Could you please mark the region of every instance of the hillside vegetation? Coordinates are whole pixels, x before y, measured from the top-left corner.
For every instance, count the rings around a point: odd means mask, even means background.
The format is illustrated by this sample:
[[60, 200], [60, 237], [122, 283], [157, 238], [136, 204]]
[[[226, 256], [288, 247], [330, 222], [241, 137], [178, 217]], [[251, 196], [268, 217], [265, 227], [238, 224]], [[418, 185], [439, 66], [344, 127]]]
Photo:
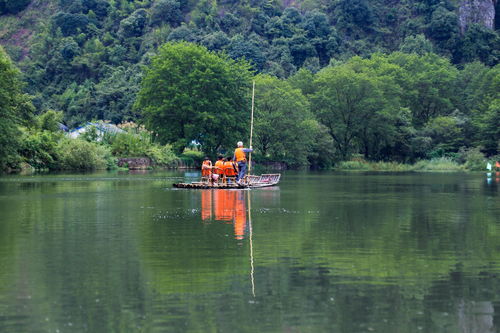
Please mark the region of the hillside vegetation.
[[[458, 1], [418, 0], [334, 0], [261, 1], [169, 0], [31, 0], [0, 0], [0, 42], [23, 73], [22, 79], [38, 115], [50, 109], [62, 111], [64, 122], [71, 127], [90, 120], [101, 119], [116, 123], [141, 120], [148, 103], [134, 106], [144, 75], [144, 68], [149, 67], [162, 44], [185, 41], [203, 46], [207, 52], [223, 52], [229, 59], [246, 60], [261, 86], [273, 89], [274, 95], [258, 88], [257, 102], [262, 114], [261, 135], [256, 142], [263, 159], [282, 160], [294, 165], [330, 165], [336, 160], [346, 160], [356, 152], [371, 160], [396, 160], [405, 162], [459, 153], [478, 146], [487, 155], [498, 154], [499, 71], [500, 43], [498, 24], [464, 11]], [[270, 121], [282, 124], [287, 117], [296, 120], [293, 125], [269, 127]], [[494, 18], [500, 5], [484, 1]], [[180, 137], [163, 143], [188, 142], [196, 137]], [[211, 153], [229, 148], [216, 145], [210, 148]], [[311, 135], [297, 137], [292, 131], [305, 131]], [[280, 102], [282, 107], [277, 107], [279, 96], [291, 97]], [[245, 85], [242, 97], [248, 97], [249, 87]], [[298, 149], [305, 151], [300, 157], [292, 152]], [[262, 131], [276, 131], [264, 138]], [[295, 109], [301, 115], [291, 116]], [[243, 129], [235, 134], [245, 134]]]

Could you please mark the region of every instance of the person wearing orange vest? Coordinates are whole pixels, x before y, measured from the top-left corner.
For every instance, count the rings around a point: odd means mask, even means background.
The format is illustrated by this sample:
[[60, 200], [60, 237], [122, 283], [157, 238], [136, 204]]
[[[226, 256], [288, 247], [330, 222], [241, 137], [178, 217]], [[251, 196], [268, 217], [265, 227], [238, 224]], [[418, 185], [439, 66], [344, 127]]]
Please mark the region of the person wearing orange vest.
[[208, 157], [205, 157], [203, 162], [202, 163], [202, 167], [201, 174], [202, 172], [202, 177], [210, 177], [212, 172], [212, 163]]
[[215, 163], [215, 168], [214, 173], [218, 175], [219, 176], [218, 179], [220, 179], [224, 174], [224, 159], [222, 155], [220, 155], [219, 154], [218, 159]]
[[246, 173], [247, 165], [246, 153], [251, 152], [254, 150], [250, 147], [251, 148], [244, 148], [243, 146], [243, 142], [239, 141], [237, 144], [237, 148], [235, 150], [233, 158], [237, 163], [239, 171], [236, 180], [239, 183], [244, 177]]
[[235, 162], [234, 164], [232, 157], [228, 157], [224, 163], [224, 171], [226, 178], [229, 177], [233, 177], [237, 176], [237, 166]]

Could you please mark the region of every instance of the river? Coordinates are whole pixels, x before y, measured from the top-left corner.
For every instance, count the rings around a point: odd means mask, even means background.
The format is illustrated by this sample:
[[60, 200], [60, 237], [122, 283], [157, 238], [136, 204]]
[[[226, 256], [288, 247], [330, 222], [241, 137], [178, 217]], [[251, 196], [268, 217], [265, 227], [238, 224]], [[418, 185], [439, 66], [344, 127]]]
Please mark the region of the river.
[[461, 332], [490, 333], [500, 331], [500, 174], [487, 179], [485, 173], [381, 173], [285, 172], [278, 187], [249, 190], [189, 190], [172, 188], [174, 182], [195, 180], [199, 173], [174, 171], [148, 171], [143, 173], [109, 172], [82, 174], [11, 175], [0, 177], [0, 332], [399, 332]]

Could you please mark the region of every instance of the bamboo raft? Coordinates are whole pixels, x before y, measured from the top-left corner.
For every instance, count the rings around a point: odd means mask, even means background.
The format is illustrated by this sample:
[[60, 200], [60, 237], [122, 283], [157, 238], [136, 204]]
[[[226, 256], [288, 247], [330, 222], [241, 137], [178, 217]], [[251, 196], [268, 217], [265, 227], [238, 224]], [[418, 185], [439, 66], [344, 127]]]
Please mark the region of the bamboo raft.
[[254, 188], [258, 188], [274, 186], [278, 184], [281, 176], [281, 174], [263, 174], [258, 176], [256, 175], [251, 175], [247, 176], [245, 182], [240, 184], [234, 183], [211, 183], [207, 181], [194, 182], [190, 183], [174, 183], [173, 186], [177, 188], [200, 189], [235, 189]]

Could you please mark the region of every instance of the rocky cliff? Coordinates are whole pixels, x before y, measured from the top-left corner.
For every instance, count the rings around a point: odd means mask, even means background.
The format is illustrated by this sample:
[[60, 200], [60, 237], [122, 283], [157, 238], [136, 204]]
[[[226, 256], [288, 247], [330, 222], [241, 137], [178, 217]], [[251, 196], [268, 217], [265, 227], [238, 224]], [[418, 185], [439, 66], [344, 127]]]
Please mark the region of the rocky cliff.
[[484, 26], [490, 29], [494, 29], [495, 19], [495, 7], [497, 0], [461, 0], [459, 7], [459, 21], [460, 29], [463, 34], [471, 24], [479, 24]]

